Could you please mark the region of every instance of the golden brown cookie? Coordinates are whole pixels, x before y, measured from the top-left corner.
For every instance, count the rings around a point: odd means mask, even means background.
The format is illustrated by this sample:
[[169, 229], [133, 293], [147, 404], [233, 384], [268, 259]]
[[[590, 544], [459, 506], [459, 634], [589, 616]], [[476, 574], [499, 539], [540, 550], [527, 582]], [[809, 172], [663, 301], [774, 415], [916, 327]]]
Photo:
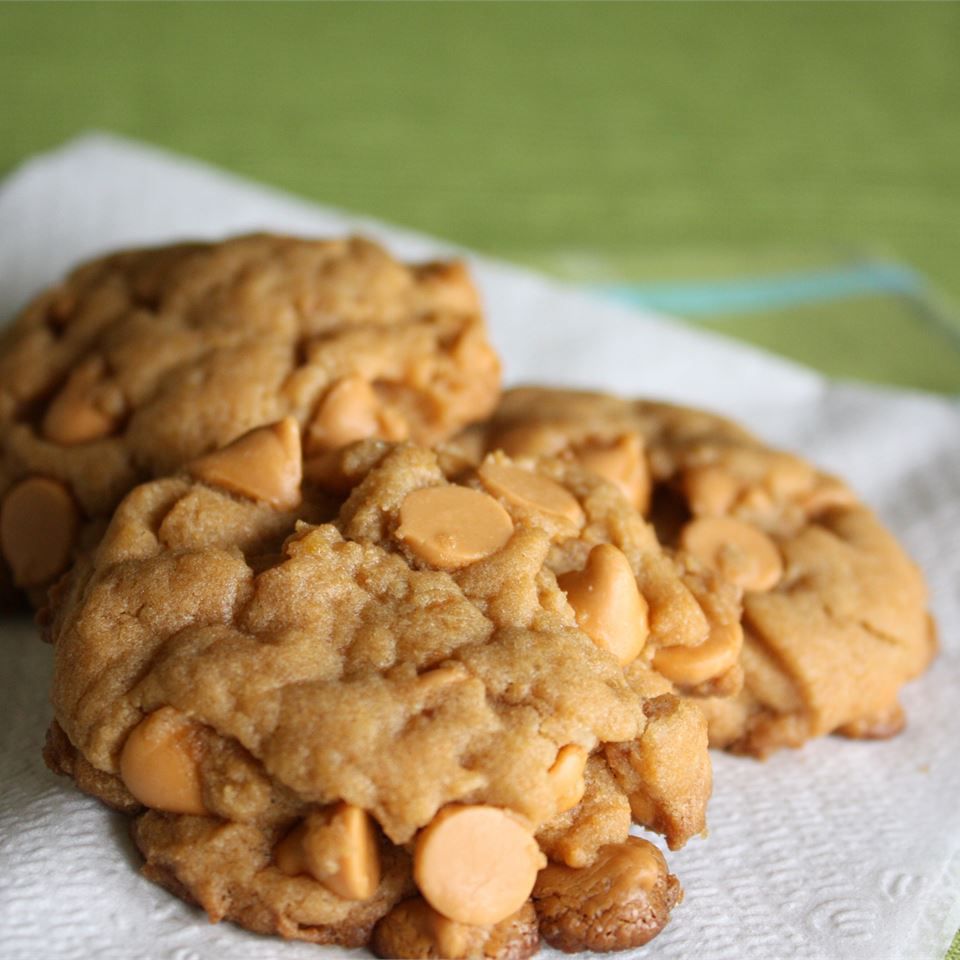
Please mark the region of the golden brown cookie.
[[[122, 501], [97, 549], [82, 557], [55, 593], [49, 635], [55, 645], [54, 722], [45, 755], [49, 764], [110, 805], [135, 814], [134, 837], [146, 861], [145, 874], [219, 918], [289, 937], [354, 945], [366, 943], [379, 920], [376, 949], [417, 955], [527, 957], [537, 944], [526, 905], [548, 859], [574, 876], [593, 868], [602, 849], [626, 843], [631, 820], [662, 830], [673, 847], [702, 830], [710, 782], [705, 719], [649, 667], [642, 642], [618, 643], [617, 628], [633, 634], [636, 624], [610, 621], [603, 604], [622, 610], [621, 581], [599, 588], [597, 608], [585, 619], [558, 584], [555, 557], [594, 556], [593, 527], [614, 520], [644, 528], [612, 486], [578, 468], [522, 469], [500, 455], [474, 469], [453, 452], [367, 440], [321, 461], [319, 483], [309, 462], [304, 467], [291, 418], [244, 435], [226, 448], [193, 461], [180, 474], [138, 486]], [[666, 920], [675, 883], [661, 858], [648, 901], [625, 883], [623, 911], [608, 901], [614, 942], [636, 942]], [[639, 531], [622, 540], [639, 564], [660, 547]], [[390, 911], [416, 893], [430, 906]], [[565, 910], [587, 909], [565, 894]]]
[[668, 872], [663, 856], [655, 846], [638, 837], [630, 837], [624, 842], [602, 847], [589, 867], [578, 870], [559, 864], [551, 864], [539, 874], [533, 896], [543, 938], [551, 945], [566, 952], [594, 951], [603, 952], [639, 947], [645, 944], [662, 930], [672, 909], [682, 896], [679, 884]]
[[404, 265], [374, 243], [361, 239], [321, 241], [262, 235], [241, 237], [214, 244], [189, 244], [119, 253], [87, 264], [32, 302], [0, 335], [0, 567], [0, 589], [6, 577], [37, 598], [67, 566], [82, 534], [92, 521], [106, 520], [124, 494], [143, 479], [160, 476], [262, 424], [292, 415], [300, 424], [308, 453], [315, 454], [370, 436], [434, 443], [490, 411], [499, 390], [499, 363], [487, 340], [477, 294], [462, 263]]
[[[894, 735], [904, 723], [897, 697], [902, 685], [923, 671], [936, 649], [923, 576], [874, 514], [841, 482], [794, 455], [769, 448], [736, 424], [712, 414], [654, 402], [629, 401], [608, 395], [530, 387], [508, 391], [489, 423], [466, 430], [456, 445], [469, 460], [499, 448], [519, 458], [545, 458], [589, 467], [634, 494], [633, 503], [653, 523], [661, 543], [742, 590], [743, 598], [742, 633], [725, 624], [700, 645], [658, 649], [651, 665], [696, 699], [709, 715], [711, 744], [759, 756], [833, 731], [858, 738]], [[744, 687], [736, 696], [704, 697], [708, 690], [689, 687], [735, 652], [744, 676]]]
[[385, 958], [408, 958], [412, 960], [437, 960], [443, 958], [478, 960], [526, 960], [540, 949], [537, 917], [532, 904], [528, 902], [517, 912], [493, 925], [485, 927], [471, 926], [453, 921], [439, 913], [419, 896], [400, 903], [378, 923], [373, 932], [370, 948], [377, 956]]

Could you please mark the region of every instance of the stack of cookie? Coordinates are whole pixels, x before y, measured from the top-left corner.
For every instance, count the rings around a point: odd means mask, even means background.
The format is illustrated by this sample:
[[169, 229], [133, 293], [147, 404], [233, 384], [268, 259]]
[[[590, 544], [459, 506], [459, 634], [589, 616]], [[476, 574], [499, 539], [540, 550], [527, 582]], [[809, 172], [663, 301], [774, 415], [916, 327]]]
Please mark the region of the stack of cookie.
[[500, 392], [499, 362], [487, 339], [477, 294], [460, 263], [400, 264], [371, 242], [259, 236], [113, 255], [85, 266], [30, 305], [0, 338], [0, 586], [33, 602], [55, 651], [47, 764], [130, 817], [147, 876], [208, 912], [264, 934], [369, 948], [382, 957], [526, 958], [544, 941], [567, 952], [640, 947], [662, 930], [682, 893], [659, 848], [630, 830], [655, 831], [674, 850], [705, 830], [711, 776], [708, 745], [757, 756], [828, 733], [885, 738], [903, 727], [898, 690], [924, 669], [936, 647], [922, 577], [891, 536], [842, 482], [713, 415], [655, 403], [540, 387]]

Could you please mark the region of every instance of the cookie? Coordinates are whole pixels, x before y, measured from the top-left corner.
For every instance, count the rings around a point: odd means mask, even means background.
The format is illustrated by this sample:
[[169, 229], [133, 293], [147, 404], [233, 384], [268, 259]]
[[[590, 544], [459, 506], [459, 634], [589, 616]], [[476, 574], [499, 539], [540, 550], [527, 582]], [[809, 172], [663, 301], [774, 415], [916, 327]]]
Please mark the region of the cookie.
[[0, 336], [0, 556], [7, 569], [0, 575], [37, 597], [67, 566], [83, 538], [94, 543], [115, 505], [136, 483], [174, 471], [189, 460], [224, 445], [254, 427], [291, 415], [302, 425], [305, 446], [312, 455], [370, 436], [434, 443], [490, 411], [499, 390], [499, 364], [486, 336], [477, 294], [462, 263], [455, 262], [403, 265], [374, 243], [361, 239], [318, 241], [265, 235], [241, 237], [214, 244], [188, 244], [114, 254], [80, 267], [55, 288], [39, 296]]
[[[467, 458], [478, 459], [485, 451], [501, 449], [514, 456], [580, 463], [618, 484], [639, 512], [650, 518], [663, 545], [691, 557], [743, 591], [742, 645], [737, 659], [745, 680], [736, 696], [697, 698], [709, 716], [711, 744], [758, 756], [832, 732], [854, 737], [885, 737], [897, 733], [905, 721], [897, 698], [901, 687], [924, 670], [936, 649], [923, 575], [877, 518], [843, 482], [791, 454], [769, 448], [738, 425], [709, 413], [653, 402], [629, 401], [607, 395], [531, 387], [509, 391], [489, 423], [467, 430], [457, 443]], [[683, 648], [653, 660], [662, 672], [679, 681], [697, 649], [711, 659], [712, 637], [702, 648]]]
[[375, 926], [370, 945], [372, 953], [384, 958], [415, 958], [421, 960], [468, 957], [495, 960], [525, 960], [538, 952], [540, 944], [537, 914], [529, 901], [517, 912], [493, 925], [482, 927], [465, 925], [449, 919], [436, 911], [421, 897], [414, 897], [400, 903]]
[[[610, 616], [640, 598], [635, 578], [613, 577], [598, 560], [595, 585], [563, 589], [552, 565], [594, 555], [593, 528], [619, 523], [642, 532], [646, 526], [610, 484], [574, 466], [522, 469], [500, 454], [475, 469], [457, 452], [370, 440], [302, 462], [296, 422], [290, 417], [193, 461], [182, 473], [138, 486], [120, 504], [102, 540], [53, 591], [49, 634], [56, 650], [52, 696], [55, 714], [45, 754], [48, 764], [115, 808], [131, 813], [146, 875], [209, 913], [264, 933], [372, 948], [394, 956], [528, 956], [536, 949], [538, 924], [566, 950], [642, 943], [664, 926], [680, 891], [662, 856], [646, 841], [627, 839], [632, 821], [663, 832], [672, 848], [703, 831], [710, 780], [706, 722], [648, 663], [636, 621]], [[661, 552], [655, 540], [637, 532], [622, 539], [640, 566]], [[585, 920], [605, 883], [601, 939]], [[567, 600], [578, 589], [593, 607]]]

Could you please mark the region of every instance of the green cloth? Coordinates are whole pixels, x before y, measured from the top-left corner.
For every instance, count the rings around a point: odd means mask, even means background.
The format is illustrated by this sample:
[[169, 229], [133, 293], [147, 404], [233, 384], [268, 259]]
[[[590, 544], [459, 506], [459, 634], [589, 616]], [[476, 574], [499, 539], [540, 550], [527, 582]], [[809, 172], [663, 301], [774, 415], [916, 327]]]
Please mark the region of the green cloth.
[[316, 199], [421, 229], [506, 258], [538, 263], [576, 260], [580, 279], [655, 282], [754, 281], [772, 272], [872, 260], [909, 266], [927, 291], [921, 299], [881, 294], [692, 318], [838, 374], [952, 392], [960, 392], [960, 355], [956, 343], [960, 281], [960, 4], [640, 4], [594, 3], [323, 3], [0, 3], [0, 171], [87, 128], [107, 129], [167, 146]]
[[[0, 173], [90, 127], [110, 130], [166, 146], [315, 199], [434, 233], [486, 252], [548, 268], [614, 294], [657, 305], [665, 284], [694, 302], [708, 282], [730, 283], [738, 290], [865, 262], [904, 265], [917, 280], [908, 291], [883, 289], [781, 302], [759, 298], [747, 306], [673, 312], [839, 375], [960, 393], [960, 4], [462, 3], [192, 3], [0, 3]], [[960, 960], [960, 934], [948, 957]]]
[[960, 931], [959, 929], [953, 941], [953, 942], [946, 955], [945, 960], [960, 960]]
[[688, 319], [706, 328], [742, 339], [814, 367], [830, 375], [951, 393], [960, 391], [960, 330], [943, 300], [917, 272], [891, 262], [795, 261], [788, 270], [786, 260], [728, 263], [724, 274], [715, 269], [703, 274], [706, 258], [689, 257], [686, 276], [679, 272], [676, 261], [669, 270], [660, 262], [656, 271], [617, 261], [616, 257], [579, 259], [567, 257], [556, 259], [542, 257], [534, 263], [569, 279], [589, 282], [601, 293]]

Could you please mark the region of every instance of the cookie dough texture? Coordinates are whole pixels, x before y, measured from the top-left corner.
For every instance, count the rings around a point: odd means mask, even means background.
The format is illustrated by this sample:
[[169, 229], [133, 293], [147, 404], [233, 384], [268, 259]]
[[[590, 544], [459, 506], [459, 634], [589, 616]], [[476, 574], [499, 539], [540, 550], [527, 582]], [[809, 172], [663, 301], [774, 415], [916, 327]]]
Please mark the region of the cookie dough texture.
[[[487, 340], [477, 294], [462, 263], [454, 262], [404, 265], [374, 243], [360, 238], [328, 241], [261, 235], [119, 253], [81, 266], [56, 287], [39, 296], [0, 334], [0, 552], [5, 569], [0, 576], [37, 595], [64, 570], [82, 528], [108, 517], [121, 498], [139, 482], [174, 471], [189, 460], [221, 446], [254, 427], [291, 415], [300, 423], [308, 453], [315, 454], [370, 436], [433, 443], [490, 412], [499, 390], [499, 363]], [[22, 529], [45, 521], [61, 534], [43, 539], [45, 554]], [[48, 487], [30, 488], [40, 477]]]
[[742, 690], [734, 696], [696, 699], [709, 716], [711, 744], [759, 756], [833, 731], [858, 738], [894, 735], [905, 722], [897, 700], [900, 687], [925, 669], [936, 647], [923, 576], [892, 535], [844, 483], [791, 454], [769, 448], [733, 422], [705, 412], [648, 401], [629, 401], [608, 395], [530, 387], [509, 391], [488, 424], [470, 429], [457, 441], [467, 457], [502, 448], [516, 458], [553, 458], [559, 462], [588, 464], [614, 481], [628, 474], [634, 476], [635, 506], [651, 520], [663, 545], [691, 554], [742, 590]]
[[[663, 831], [673, 847], [702, 830], [711, 780], [705, 723], [699, 711], [674, 695], [640, 655], [626, 666], [582, 630], [548, 558], [588, 555], [592, 526], [630, 512], [614, 487], [572, 466], [559, 473], [520, 471], [500, 455], [491, 481], [455, 453], [370, 440], [345, 449], [334, 466], [291, 463], [301, 448], [282, 441], [296, 425], [290, 420], [241, 438], [214, 460], [194, 461], [184, 473], [138, 486], [123, 500], [101, 542], [56, 589], [49, 635], [55, 646], [54, 709], [46, 756], [50, 765], [108, 803], [135, 816], [134, 837], [146, 860], [145, 874], [210, 913], [259, 931], [321, 942], [373, 946], [388, 955], [525, 957], [537, 946], [528, 895], [547, 860], [576, 875], [596, 862], [601, 850], [626, 844], [631, 819]], [[643, 854], [644, 879], [622, 914], [609, 904], [610, 946], [650, 936], [665, 923], [677, 889], [663, 861]], [[434, 531], [418, 509], [427, 496], [442, 514], [458, 490], [491, 505], [507, 519], [506, 542], [485, 541], [470, 515], [455, 511]], [[231, 472], [231, 456], [254, 445], [273, 452], [277, 484]], [[563, 925], [561, 914], [586, 907], [565, 885], [562, 902], [551, 898], [550, 919], [567, 949], [588, 947], [577, 921]], [[375, 850], [359, 852], [355, 840], [373, 823]], [[489, 882], [509, 862], [508, 898]], [[298, 503], [286, 493], [301, 471], [305, 477]], [[546, 498], [540, 523], [531, 489]], [[260, 491], [287, 491], [269, 502]]]
[[451, 921], [431, 908], [422, 898], [417, 897], [402, 902], [375, 927], [370, 947], [376, 955], [385, 958], [414, 958], [428, 960], [449, 957], [495, 958], [499, 960], [524, 960], [538, 952], [540, 942], [537, 915], [532, 904], [528, 903], [518, 912], [490, 927], [471, 927]]

